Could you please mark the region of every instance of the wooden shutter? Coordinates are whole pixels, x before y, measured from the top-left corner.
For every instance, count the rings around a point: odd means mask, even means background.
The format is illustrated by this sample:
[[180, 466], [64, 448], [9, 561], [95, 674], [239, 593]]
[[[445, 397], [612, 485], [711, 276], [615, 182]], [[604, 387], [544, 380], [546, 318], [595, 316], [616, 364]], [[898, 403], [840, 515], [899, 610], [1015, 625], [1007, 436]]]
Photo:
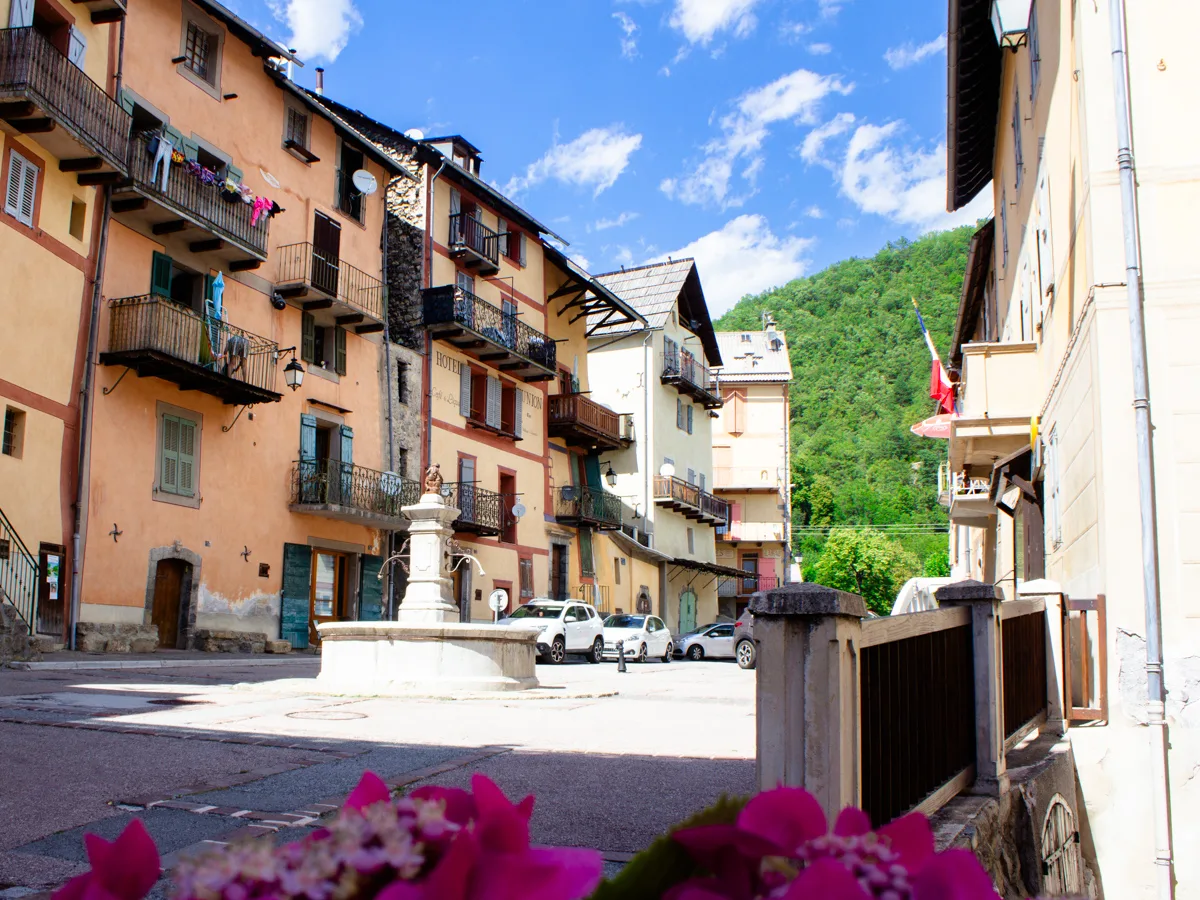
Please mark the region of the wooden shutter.
[[9, 27], [14, 28], [29, 27], [33, 25], [33, 17], [35, 0], [12, 0], [10, 10]]
[[595, 572], [594, 557], [592, 535], [590, 529], [584, 528], [579, 530], [580, 554], [580, 572], [582, 577], [595, 577]]
[[502, 384], [499, 378], [492, 376], [487, 376], [486, 416], [485, 421], [490, 427], [498, 429], [501, 427], [502, 407]]
[[677, 404], [676, 427], [681, 429], [684, 427], [683, 414], [683, 406], [681, 398], [677, 398]]
[[87, 47], [87, 38], [78, 28], [73, 25], [70, 28], [68, 59], [81, 70], [84, 69]]
[[471, 397], [472, 389], [472, 372], [469, 365], [464, 362], [460, 363], [460, 385], [459, 412], [465, 418], [470, 418], [472, 409]]
[[304, 545], [284, 543], [281, 609], [280, 638], [289, 641], [294, 649], [308, 648], [309, 638], [311, 600], [310, 593], [311, 565], [311, 548]]
[[686, 430], [688, 434], [692, 434], [694, 425], [694, 407], [689, 404], [686, 408]]
[[775, 586], [774, 582], [776, 575], [776, 559], [769, 557], [760, 557], [758, 561], [758, 573], [760, 577], [758, 584], [758, 590], [768, 590]]
[[508, 225], [505, 219], [498, 218], [497, 228], [498, 236], [499, 252], [506, 257], [510, 256]]
[[8, 183], [5, 192], [5, 210], [26, 225], [33, 227], [37, 184], [39, 173], [38, 167], [15, 151], [11, 151]]
[[526, 235], [522, 232], [517, 235], [519, 243], [519, 259], [520, 265], [524, 267], [526, 264]]
[[687, 483], [690, 485], [696, 485], [696, 474], [694, 469], [689, 468], [687, 471]]
[[358, 621], [381, 621], [383, 617], [383, 583], [378, 577], [383, 567], [383, 557], [363, 555], [359, 559], [360, 580]]
[[349, 426], [342, 425], [340, 428], [341, 446], [341, 452], [340, 461], [345, 468], [353, 465], [353, 429]]
[[517, 439], [523, 439], [523, 391], [514, 386], [514, 409], [513, 432]]
[[338, 375], [342, 376], [346, 375], [347, 368], [346, 363], [346, 330], [340, 326], [334, 328], [335, 346], [335, 371]]
[[151, 286], [151, 293], [160, 296], [169, 297], [171, 292], [172, 268], [172, 260], [170, 256], [154, 251], [152, 261]]
[[179, 493], [179, 461], [180, 421], [178, 417], [169, 415], [162, 415], [162, 430], [160, 472], [159, 486], [161, 490], [171, 493]]
[[195, 497], [195, 459], [198, 441], [197, 426], [195, 422], [180, 417], [179, 421], [178, 472], [178, 493], [183, 496]]
[[698, 475], [699, 479], [699, 487], [701, 491], [706, 491], [706, 474], [702, 472]]
[[301, 414], [300, 450], [300, 461], [312, 461], [316, 460], [317, 444], [317, 421], [314, 415], [308, 414]]
[[316, 328], [315, 319], [310, 313], [302, 312], [302, 324], [301, 357], [304, 362], [315, 364], [315, 334]]

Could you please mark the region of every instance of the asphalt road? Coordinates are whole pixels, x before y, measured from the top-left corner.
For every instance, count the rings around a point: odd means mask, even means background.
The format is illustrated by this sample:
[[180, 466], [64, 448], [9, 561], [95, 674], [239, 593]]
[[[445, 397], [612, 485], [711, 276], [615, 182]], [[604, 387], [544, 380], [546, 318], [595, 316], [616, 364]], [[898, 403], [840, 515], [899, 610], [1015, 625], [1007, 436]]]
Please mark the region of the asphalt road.
[[141, 817], [170, 861], [232, 839], [278, 830], [282, 839], [298, 838], [339, 804], [366, 768], [403, 791], [427, 783], [467, 785], [473, 772], [485, 772], [513, 797], [536, 794], [532, 836], [537, 843], [592, 847], [605, 853], [610, 871], [669, 827], [725, 793], [749, 793], [754, 779], [754, 674], [722, 662], [633, 664], [621, 675], [613, 664], [540, 666], [541, 698], [434, 700], [332, 697], [309, 692], [320, 661], [310, 657], [264, 667], [233, 665], [146, 669], [26, 671], [0, 669], [0, 785], [0, 900], [52, 888], [83, 869], [82, 836], [87, 831], [114, 836], [132, 816]]

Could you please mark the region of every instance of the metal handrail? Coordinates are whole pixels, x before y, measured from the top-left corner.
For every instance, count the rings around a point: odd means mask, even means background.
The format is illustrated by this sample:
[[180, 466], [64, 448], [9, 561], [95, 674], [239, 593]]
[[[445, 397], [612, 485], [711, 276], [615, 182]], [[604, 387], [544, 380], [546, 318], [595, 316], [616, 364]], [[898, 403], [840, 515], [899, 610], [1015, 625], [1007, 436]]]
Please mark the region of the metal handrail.
[[620, 415], [579, 393], [568, 393], [548, 396], [548, 420], [551, 425], [562, 424], [578, 424], [615, 439], [621, 439]]
[[277, 368], [278, 347], [276, 343], [212, 317], [200, 315], [173, 301], [152, 294], [110, 300], [110, 335], [108, 353], [154, 351], [232, 380], [274, 392]]
[[119, 170], [126, 171], [132, 128], [132, 117], [96, 83], [33, 27], [0, 29], [0, 98], [23, 95], [31, 97], [41, 107]]
[[378, 321], [383, 321], [386, 308], [386, 285], [380, 280], [339, 258], [324, 255], [308, 241], [279, 247], [276, 253], [279, 263], [276, 284], [303, 283], [336, 297], [341, 301]]
[[555, 343], [549, 337], [524, 323], [514, 314], [507, 313], [463, 288], [448, 285], [424, 290], [423, 295], [424, 323], [426, 327], [455, 324], [466, 328], [498, 347], [502, 347], [531, 363], [550, 372], [555, 370], [557, 360]]
[[240, 198], [228, 199], [223, 191], [224, 181], [207, 183], [185, 171], [187, 164], [171, 164], [165, 189], [161, 182], [161, 170], [155, 170], [153, 149], [161, 136], [153, 132], [142, 132], [135, 135], [130, 154], [129, 169], [139, 191], [173, 208], [216, 236], [236, 243], [257, 257], [266, 258], [270, 216], [262, 213], [254, 222], [253, 208]]
[[713, 376], [710, 370], [691, 353], [672, 340], [668, 338], [664, 340], [664, 362], [661, 376], [663, 380], [680, 381], [689, 386], [692, 390], [716, 401], [720, 399], [719, 395], [713, 392], [712, 384]]
[[35, 633], [38, 606], [39, 562], [28, 549], [4, 513], [0, 509], [0, 537], [8, 542], [7, 558], [0, 558], [0, 600], [6, 600], [13, 605], [19, 615], [28, 627], [30, 634]]
[[599, 523], [616, 527], [621, 526], [622, 514], [622, 502], [619, 496], [600, 490], [584, 486], [562, 486], [555, 491], [555, 513], [557, 518], [567, 518]]
[[499, 262], [499, 235], [472, 215], [464, 213], [456, 213], [449, 216], [449, 245], [452, 250], [462, 248], [469, 249], [484, 257], [497, 266]]

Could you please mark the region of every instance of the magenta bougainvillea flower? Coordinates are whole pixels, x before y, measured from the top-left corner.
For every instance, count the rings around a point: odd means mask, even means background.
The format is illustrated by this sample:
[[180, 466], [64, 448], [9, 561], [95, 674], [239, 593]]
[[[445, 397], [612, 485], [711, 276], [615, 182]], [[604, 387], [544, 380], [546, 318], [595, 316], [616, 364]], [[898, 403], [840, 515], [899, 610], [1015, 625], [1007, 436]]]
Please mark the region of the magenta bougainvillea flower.
[[933, 835], [925, 816], [913, 812], [873, 832], [867, 814], [856, 808], [842, 810], [831, 833], [823, 810], [813, 795], [799, 788], [782, 787], [757, 795], [746, 804], [734, 825], [703, 826], [679, 831], [674, 836], [710, 874], [706, 877], [691, 879], [673, 889], [667, 900], [754, 900], [768, 897], [790, 900], [993, 900], [997, 895], [989, 877], [972, 854], [962, 849], [935, 853]]
[[160, 859], [156, 846], [140, 820], [133, 819], [113, 843], [93, 834], [85, 835], [85, 847], [92, 870], [71, 880], [55, 894], [55, 900], [142, 900], [149, 892], [160, 876]]

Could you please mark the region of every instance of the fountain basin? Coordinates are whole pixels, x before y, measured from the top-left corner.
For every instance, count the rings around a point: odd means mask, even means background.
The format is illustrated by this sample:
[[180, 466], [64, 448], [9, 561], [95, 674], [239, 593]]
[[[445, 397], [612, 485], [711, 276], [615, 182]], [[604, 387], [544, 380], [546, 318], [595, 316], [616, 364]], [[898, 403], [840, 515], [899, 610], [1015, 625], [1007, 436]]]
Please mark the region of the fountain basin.
[[317, 682], [323, 690], [383, 696], [440, 692], [499, 692], [527, 690], [539, 686], [535, 671], [537, 630], [486, 624], [451, 623], [335, 622], [317, 624], [321, 637], [321, 669]]

